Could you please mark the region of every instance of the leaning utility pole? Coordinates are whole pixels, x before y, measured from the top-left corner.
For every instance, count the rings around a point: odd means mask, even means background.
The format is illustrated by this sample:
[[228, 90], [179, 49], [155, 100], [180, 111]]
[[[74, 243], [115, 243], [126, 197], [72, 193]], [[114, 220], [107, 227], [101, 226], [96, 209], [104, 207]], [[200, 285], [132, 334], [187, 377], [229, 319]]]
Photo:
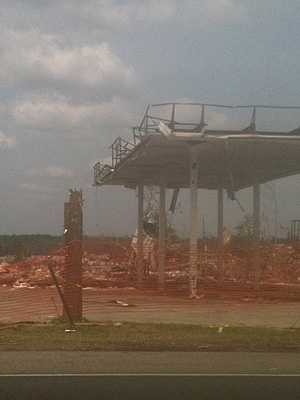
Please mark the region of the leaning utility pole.
[[[81, 190], [69, 190], [69, 201], [64, 203], [64, 228], [65, 260], [65, 264], [63, 276], [63, 291], [70, 315], [74, 322], [82, 319], [82, 223], [83, 219], [82, 210], [83, 199]], [[68, 318], [68, 315], [66, 315], [64, 310], [64, 318]]]

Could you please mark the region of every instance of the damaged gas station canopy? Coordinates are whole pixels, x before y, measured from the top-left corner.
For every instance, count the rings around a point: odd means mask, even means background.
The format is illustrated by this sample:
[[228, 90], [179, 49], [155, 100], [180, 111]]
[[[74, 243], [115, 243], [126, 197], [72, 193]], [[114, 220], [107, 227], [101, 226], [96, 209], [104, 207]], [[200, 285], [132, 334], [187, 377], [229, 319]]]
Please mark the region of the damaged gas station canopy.
[[[251, 186], [256, 183], [262, 183], [300, 173], [300, 129], [285, 131], [256, 130], [256, 109], [274, 108], [299, 109], [299, 107], [285, 107], [249, 106], [252, 110], [252, 117], [249, 126], [241, 130], [210, 129], [205, 120], [205, 110], [211, 106], [216, 107], [216, 105], [209, 105], [192, 103], [183, 105], [187, 107], [199, 106], [199, 123], [189, 122], [177, 122], [176, 117], [177, 108], [182, 103], [170, 103], [154, 106], [169, 107], [171, 115], [163, 118], [152, 115], [153, 106], [148, 106], [145, 114], [139, 127], [133, 129], [133, 141], [128, 141], [121, 138], [116, 139], [112, 146], [112, 165], [97, 163], [94, 168], [94, 185], [122, 185], [133, 188], [142, 181], [145, 185], [159, 185], [163, 176], [166, 187], [171, 188], [185, 188], [190, 187], [190, 148], [196, 149], [199, 169], [198, 180], [198, 188], [217, 189], [221, 186], [229, 192], [234, 192]], [[240, 107], [224, 106], [217, 106], [232, 109]]]

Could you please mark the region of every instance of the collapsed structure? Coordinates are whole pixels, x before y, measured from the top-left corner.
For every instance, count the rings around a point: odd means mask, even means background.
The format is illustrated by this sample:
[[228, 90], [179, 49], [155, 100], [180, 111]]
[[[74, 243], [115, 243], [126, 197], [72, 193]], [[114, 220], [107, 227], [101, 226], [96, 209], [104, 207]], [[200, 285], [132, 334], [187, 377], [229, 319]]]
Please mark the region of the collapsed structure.
[[[139, 126], [134, 128], [132, 142], [119, 137], [112, 144], [112, 161], [110, 165], [99, 162], [94, 166], [94, 186], [121, 185], [138, 191], [137, 282], [142, 285], [143, 275], [143, 199], [144, 186], [155, 185], [160, 187], [158, 258], [158, 282], [160, 287], [164, 287], [165, 282], [166, 226], [166, 189], [174, 189], [173, 198], [175, 200], [181, 188], [190, 188], [190, 234], [189, 257], [189, 284], [191, 297], [197, 297], [198, 255], [198, 188], [217, 190], [218, 200], [217, 205], [218, 223], [217, 231], [220, 253], [223, 246], [223, 197], [225, 189], [230, 199], [234, 199], [237, 191], [249, 187], [253, 187], [253, 214], [254, 228], [253, 251], [253, 267], [257, 267], [258, 244], [260, 237], [260, 185], [269, 181], [300, 173], [300, 128], [289, 131], [265, 131], [256, 129], [256, 110], [261, 109], [272, 108], [299, 109], [299, 107], [239, 106], [228, 106], [212, 104], [188, 103], [165, 103], [148, 106]], [[205, 120], [205, 114], [208, 109], [217, 107], [227, 109], [248, 108], [253, 111], [250, 124], [242, 130], [210, 129]], [[198, 121], [179, 121], [177, 117], [178, 108], [194, 109], [199, 117]], [[163, 110], [163, 118], [156, 110]]]

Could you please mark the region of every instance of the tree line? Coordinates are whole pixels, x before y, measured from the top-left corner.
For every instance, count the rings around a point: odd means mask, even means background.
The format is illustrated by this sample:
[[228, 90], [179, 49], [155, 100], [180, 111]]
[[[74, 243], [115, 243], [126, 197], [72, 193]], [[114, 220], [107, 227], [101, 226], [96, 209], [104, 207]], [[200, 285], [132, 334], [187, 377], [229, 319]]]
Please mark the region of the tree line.
[[18, 235], [12, 234], [14, 235], [0, 235], [0, 256], [14, 255], [17, 259], [21, 259], [33, 255], [44, 255], [62, 246], [63, 240], [61, 236], [57, 236], [44, 234], [36, 234]]

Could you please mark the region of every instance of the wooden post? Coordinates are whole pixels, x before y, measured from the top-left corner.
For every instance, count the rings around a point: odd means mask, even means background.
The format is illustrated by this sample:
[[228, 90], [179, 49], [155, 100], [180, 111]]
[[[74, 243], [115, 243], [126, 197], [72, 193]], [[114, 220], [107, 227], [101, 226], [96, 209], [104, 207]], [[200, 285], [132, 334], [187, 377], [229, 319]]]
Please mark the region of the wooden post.
[[[70, 315], [73, 321], [78, 321], [82, 320], [82, 222], [83, 218], [82, 213], [82, 205], [83, 201], [82, 196], [82, 191], [70, 190], [69, 202], [65, 203], [64, 214], [64, 221], [65, 229], [64, 233], [65, 237], [65, 265], [63, 277], [64, 278], [63, 287], [63, 291]], [[64, 307], [64, 318], [69, 319]]]

